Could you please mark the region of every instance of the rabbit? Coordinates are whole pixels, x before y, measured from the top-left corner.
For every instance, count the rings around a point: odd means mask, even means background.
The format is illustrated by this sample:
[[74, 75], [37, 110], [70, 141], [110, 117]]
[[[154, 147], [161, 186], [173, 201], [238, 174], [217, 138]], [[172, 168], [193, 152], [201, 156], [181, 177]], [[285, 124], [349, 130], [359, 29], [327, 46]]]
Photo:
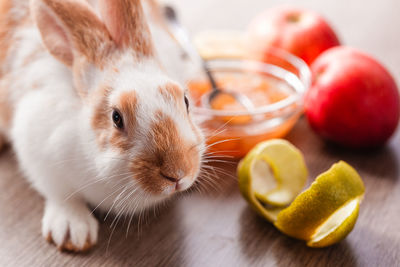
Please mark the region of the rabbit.
[[142, 5], [141, 0], [95, 0], [96, 8], [84, 0], [0, 0], [0, 134], [2, 142], [11, 142], [21, 170], [30, 183], [44, 197], [44, 213], [42, 221], [42, 236], [61, 250], [77, 252], [86, 251], [97, 243], [99, 224], [93, 214], [92, 208], [131, 215], [164, 201], [179, 192], [184, 191], [193, 185], [200, 172], [205, 146], [204, 135], [192, 116], [190, 103], [185, 87], [168, 75], [166, 70], [160, 63]]

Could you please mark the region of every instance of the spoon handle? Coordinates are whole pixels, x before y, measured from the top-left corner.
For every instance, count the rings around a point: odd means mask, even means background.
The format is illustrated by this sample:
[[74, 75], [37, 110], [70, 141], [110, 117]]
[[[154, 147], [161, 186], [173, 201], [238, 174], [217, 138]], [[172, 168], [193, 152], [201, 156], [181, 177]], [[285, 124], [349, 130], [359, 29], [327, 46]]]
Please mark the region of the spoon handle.
[[166, 4], [163, 8], [164, 17], [166, 18], [169, 24], [170, 29], [176, 40], [180, 45], [184, 51], [191, 59], [195, 63], [201, 65], [209, 80], [211, 84], [213, 89], [216, 90], [217, 86], [216, 82], [206, 62], [200, 55], [190, 39], [189, 35], [185, 29], [180, 23], [177, 17], [176, 12], [173, 7]]

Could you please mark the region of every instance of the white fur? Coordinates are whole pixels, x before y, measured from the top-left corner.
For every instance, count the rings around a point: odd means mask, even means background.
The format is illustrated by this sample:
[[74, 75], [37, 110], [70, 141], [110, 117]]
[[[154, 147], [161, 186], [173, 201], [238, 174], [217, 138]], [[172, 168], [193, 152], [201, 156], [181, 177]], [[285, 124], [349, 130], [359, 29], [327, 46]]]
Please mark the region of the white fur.
[[[91, 126], [91, 118], [93, 114], [93, 107], [88, 103], [84, 103], [74, 89], [71, 71], [44, 50], [39, 32], [35, 26], [21, 28], [16, 34], [18, 42], [9, 56], [13, 58], [6, 78], [12, 81], [10, 90], [14, 107], [14, 114], [10, 130], [4, 132], [12, 142], [21, 168], [35, 189], [43, 195], [46, 201], [42, 227], [42, 232], [46, 238], [50, 233], [57, 246], [63, 245], [68, 232], [72, 243], [77, 249], [82, 248], [87, 240], [93, 245], [97, 240], [98, 223], [86, 206], [86, 202], [96, 208], [117, 213], [132, 213], [145, 209], [167, 197], [147, 194], [128, 174], [127, 164], [121, 158], [135, 157], [135, 149], [128, 155], [121, 155], [119, 151], [109, 149], [101, 150], [96, 142], [96, 137]], [[122, 73], [115, 79], [109, 78], [110, 69], [100, 71], [94, 68], [86, 75], [88, 88], [95, 88], [102, 82], [106, 81], [117, 90], [111, 95], [111, 101], [126, 90], [136, 90], [140, 107], [138, 117], [141, 134], [145, 136], [147, 127], [153, 119], [151, 115], [160, 107], [173, 118], [181, 134], [187, 141], [195, 142], [195, 136], [188, 123], [187, 118], [178, 112], [174, 106], [167, 104], [157, 93], [158, 87], [172, 80], [163, 73], [151, 59], [138, 64], [132, 56], [125, 54], [115, 65]], [[180, 181], [179, 187], [186, 190], [193, 182], [195, 177], [186, 177]], [[38, 58], [26, 64], [26, 58], [37, 50], [41, 51]], [[140, 135], [136, 147], [145, 146], [140, 140]], [[166, 196], [172, 192], [171, 188], [165, 188]]]

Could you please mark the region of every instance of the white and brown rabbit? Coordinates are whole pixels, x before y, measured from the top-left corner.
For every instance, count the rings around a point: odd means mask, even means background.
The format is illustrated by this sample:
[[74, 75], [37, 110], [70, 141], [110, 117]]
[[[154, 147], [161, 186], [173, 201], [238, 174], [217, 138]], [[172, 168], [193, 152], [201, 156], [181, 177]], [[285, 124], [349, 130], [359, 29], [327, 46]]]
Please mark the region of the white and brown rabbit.
[[98, 236], [98, 223], [88, 206], [129, 214], [133, 214], [167, 198], [176, 192], [185, 190], [193, 184], [199, 172], [204, 146], [204, 137], [191, 117], [184, 88], [166, 74], [156, 56], [156, 52], [140, 0], [103, 0], [93, 1], [96, 9], [83, 0], [0, 0], [0, 134], [2, 139], [12, 143], [22, 170], [33, 186], [46, 199], [42, 227], [43, 236], [61, 249], [76, 251], [86, 250], [95, 244]]

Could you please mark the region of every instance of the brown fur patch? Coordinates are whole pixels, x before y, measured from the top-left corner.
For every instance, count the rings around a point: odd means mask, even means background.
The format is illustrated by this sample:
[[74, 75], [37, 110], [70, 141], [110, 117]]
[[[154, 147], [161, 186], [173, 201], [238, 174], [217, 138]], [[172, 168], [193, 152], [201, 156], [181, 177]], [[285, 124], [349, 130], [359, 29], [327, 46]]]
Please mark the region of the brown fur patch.
[[86, 240], [86, 241], [83, 247], [81, 248], [76, 247], [69, 239], [60, 247], [59, 246], [59, 250], [63, 251], [76, 252], [86, 252], [91, 249], [94, 245], [95, 244], [91, 244], [89, 240]]
[[108, 100], [109, 95], [111, 91], [111, 87], [105, 86], [99, 89], [97, 93], [94, 97], [96, 103], [94, 108], [94, 112], [91, 123], [94, 130], [97, 136], [97, 141], [99, 145], [103, 148], [107, 145], [109, 132], [112, 126], [112, 123], [110, 117], [110, 110]]
[[135, 55], [148, 56], [153, 56], [154, 54], [152, 40], [149, 28], [147, 24], [141, 2], [140, 0], [117, 0], [109, 1], [103, 0], [102, 3], [105, 14], [102, 15], [105, 17], [105, 23], [115, 42], [122, 48], [131, 48], [135, 51]]
[[123, 152], [128, 151], [132, 146], [132, 140], [129, 140], [128, 136], [124, 133], [116, 131], [111, 135], [110, 142], [110, 144], [114, 147], [118, 149]]
[[8, 69], [9, 64], [6, 62], [10, 49], [15, 42], [14, 38], [14, 34], [17, 28], [27, 23], [31, 18], [28, 16], [21, 18], [17, 16], [10, 11], [14, 8], [14, 4], [12, 0], [0, 0], [0, 79], [2, 79], [2, 83], [0, 89], [0, 128], [7, 128], [10, 124], [12, 117], [13, 113], [13, 109], [12, 104], [9, 98], [8, 86], [8, 82], [5, 78], [9, 70]]
[[[79, 1], [43, 0], [43, 1], [59, 18], [70, 32], [67, 36], [67, 41], [71, 41], [74, 48], [90, 62], [102, 68], [108, 55], [113, 47], [112, 39], [103, 23], [99, 19], [90, 8], [89, 5]], [[58, 50], [58, 46], [54, 46], [53, 38], [46, 39], [46, 31], [49, 26], [45, 23], [55, 23], [50, 16], [38, 16], [36, 17], [39, 27], [43, 33], [44, 41], [52, 53], [61, 60], [68, 65], [72, 65], [72, 60], [71, 56], [63, 54], [63, 52]]]
[[[179, 87], [179, 86], [173, 83], [169, 83], [164, 86], [158, 88], [161, 96], [167, 101], [174, 101], [176, 105], [182, 109], [182, 112], [186, 112], [186, 107], [184, 101], [184, 95], [182, 91]], [[189, 121], [191, 128], [194, 132], [199, 142], [202, 140], [202, 136], [199, 130], [195, 125], [191, 117], [189, 115]]]
[[95, 107], [94, 115], [92, 119], [92, 126], [95, 130], [99, 130], [108, 129], [111, 124], [109, 117], [108, 98], [110, 93], [112, 89], [109, 87], [105, 86], [100, 89], [99, 89], [97, 94], [95, 97], [97, 101], [97, 105]]
[[125, 92], [121, 94], [120, 99], [120, 110], [122, 113], [124, 118], [124, 122], [125, 128], [132, 129], [136, 127], [137, 118], [136, 120], [137, 108], [137, 96], [135, 91], [128, 91], [130, 92]]
[[119, 108], [122, 116], [123, 117], [124, 129], [123, 131], [115, 130], [110, 139], [110, 144], [122, 151], [128, 151], [132, 147], [133, 143], [134, 133], [136, 127], [137, 119], [136, 121], [137, 107], [137, 97], [135, 91], [126, 92], [120, 95], [120, 104]]
[[165, 187], [172, 185], [170, 181], [161, 177], [160, 174], [159, 160], [154, 157], [150, 151], [147, 153], [143, 153], [139, 158], [132, 161], [130, 169], [133, 174], [135, 179], [136, 179], [146, 192], [153, 194], [159, 194], [163, 191]]
[[141, 151], [140, 160], [132, 162], [131, 169], [139, 178], [138, 180], [145, 190], [151, 193], [156, 194], [162, 192], [166, 185], [172, 183], [160, 176], [160, 172], [167, 176], [173, 177], [178, 179], [183, 178], [182, 175], [187, 176], [194, 176], [199, 167], [199, 154], [196, 149], [192, 149], [195, 144], [187, 144], [179, 133], [173, 119], [161, 111], [156, 112], [156, 120], [150, 127], [148, 139], [147, 141], [148, 145], [145, 150]]
[[0, 79], [4, 74], [2, 70], [3, 68], [2, 66], [4, 61], [6, 58], [9, 49], [12, 43], [12, 35], [14, 30], [18, 23], [11, 15], [10, 11], [12, 7], [12, 0], [1, 0], [0, 2]]
[[108, 100], [109, 95], [112, 89], [106, 86], [104, 86], [95, 97], [96, 101], [94, 113], [92, 119], [92, 127], [95, 131], [97, 136], [97, 141], [101, 148], [105, 148], [107, 145], [111, 145], [116, 148], [122, 151], [127, 151], [133, 146], [132, 142], [136, 126], [137, 100], [136, 93], [133, 91], [123, 93], [120, 97], [120, 102], [116, 108], [120, 111], [123, 118], [124, 128], [123, 130], [115, 129], [113, 125], [111, 116], [112, 112], [112, 109]]
[[[18, 1], [10, 0], [0, 0], [0, 80], [2, 81], [0, 89], [0, 128], [5, 128], [9, 127], [13, 113], [13, 103], [11, 102], [9, 90], [10, 78], [7, 78], [10, 70], [10, 66], [9, 62], [14, 59], [10, 56], [11, 48], [15, 48], [16, 40], [14, 36], [16, 31], [22, 27], [32, 26], [31, 19], [29, 12], [25, 5]], [[27, 56], [24, 63], [27, 63], [33, 59], [31, 56]], [[18, 12], [12, 12], [12, 10], [18, 8]], [[35, 51], [36, 56], [38, 51]]]
[[184, 98], [182, 90], [180, 89], [178, 85], [172, 83], [168, 83], [168, 84], [159, 87], [159, 91], [161, 96], [168, 102], [172, 100], [176, 104], [179, 106], [184, 106]]
[[[91, 249], [91, 248], [95, 245], [91, 243], [89, 237], [87, 239], [83, 247], [81, 248], [79, 248], [72, 244], [72, 243], [69, 238], [69, 233], [65, 241], [59, 247], [58, 245], [58, 250], [62, 251], [75, 252], [75, 253], [82, 252], [86, 252]], [[52, 244], [55, 244], [51, 233], [50, 233], [45, 237], [46, 241]]]
[[11, 103], [10, 104], [9, 94], [7, 88], [7, 86], [5, 86], [6, 82], [3, 82], [3, 86], [0, 86], [0, 129], [9, 127], [12, 117], [13, 113], [13, 109]]

